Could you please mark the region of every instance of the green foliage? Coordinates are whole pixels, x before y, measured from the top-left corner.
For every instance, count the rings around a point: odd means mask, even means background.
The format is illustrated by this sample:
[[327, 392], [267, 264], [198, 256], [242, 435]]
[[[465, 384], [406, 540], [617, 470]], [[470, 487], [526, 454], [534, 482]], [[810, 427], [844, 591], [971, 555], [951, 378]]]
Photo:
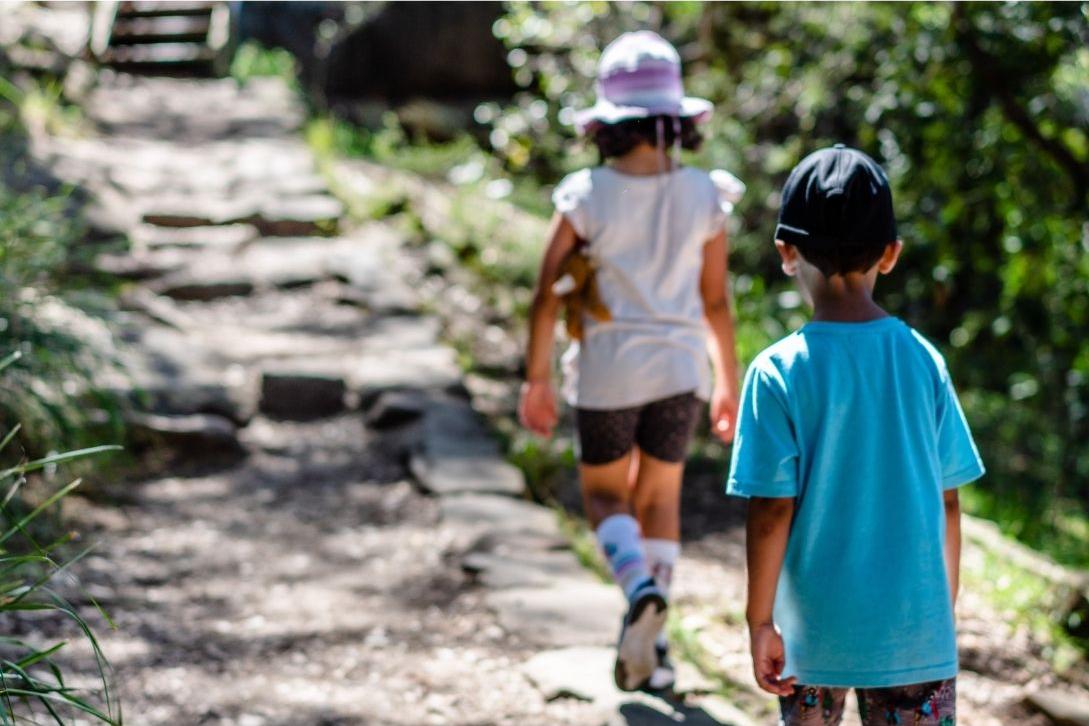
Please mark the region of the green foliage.
[[[113, 446], [99, 446], [28, 461], [0, 470], [0, 516], [5, 521], [0, 530], [0, 615], [8, 632], [18, 632], [12, 626], [25, 614], [41, 615], [55, 613], [73, 621], [92, 648], [101, 679], [101, 689], [76, 688], [66, 684], [63, 673], [53, 658], [67, 643], [63, 641], [49, 645], [28, 642], [14, 635], [0, 635], [0, 724], [36, 722], [47, 715], [56, 724], [74, 723], [76, 718], [91, 717], [102, 723], [121, 724], [120, 710], [111, 691], [108, 676], [109, 666], [88, 623], [53, 584], [82, 554], [61, 565], [54, 554], [71, 539], [67, 535], [43, 547], [28, 531], [33, 522], [79, 485], [79, 479], [57, 489], [32, 508], [26, 507], [17, 495], [27, 480], [27, 474], [43, 470], [54, 471], [60, 464], [120, 448]], [[17, 424], [0, 441], [0, 454], [11, 443], [20, 430]], [[0, 361], [0, 373], [16, 362], [20, 356], [17, 352]]]
[[290, 52], [281, 48], [267, 48], [255, 41], [247, 41], [239, 46], [234, 54], [229, 71], [230, 76], [240, 83], [245, 83], [255, 77], [278, 77], [293, 86], [296, 82], [296, 61]]
[[45, 93], [39, 89], [22, 90], [6, 83], [0, 102], [0, 142], [5, 150], [0, 169], [0, 349], [20, 352], [0, 382], [0, 430], [10, 430], [18, 421], [21, 427], [18, 443], [22, 451], [0, 452], [0, 464], [26, 455], [39, 456], [60, 448], [81, 447], [101, 436], [121, 437], [120, 402], [94, 385], [93, 375], [111, 363], [112, 339], [103, 319], [112, 304], [76, 270], [86, 265], [89, 252], [82, 242], [87, 232], [71, 190], [64, 189], [27, 157], [24, 127], [28, 106]]
[[[1089, 490], [1089, 345], [1081, 331], [1089, 321], [1089, 11], [1087, 3], [900, 4], [630, 3], [512, 3], [494, 30], [508, 45], [516, 80], [527, 89], [510, 107], [484, 106], [477, 116], [491, 124], [490, 142], [509, 170], [548, 183], [594, 159], [563, 122], [592, 99], [594, 62], [602, 46], [625, 29], [655, 26], [678, 45], [685, 59], [688, 92], [712, 98], [717, 107], [703, 148], [690, 162], [732, 170], [750, 186], [733, 237], [732, 259], [741, 355], [746, 361], [762, 347], [805, 321], [800, 299], [782, 278], [771, 243], [780, 187], [789, 169], [808, 152], [838, 141], [861, 147], [883, 163], [892, 179], [905, 252], [900, 268], [878, 285], [881, 303], [938, 342], [948, 358], [990, 473], [972, 504], [1029, 542], [1045, 546], [1067, 563], [1089, 565], [1085, 526], [1063, 524], [1071, 507], [1085, 514]], [[1060, 545], [1048, 533], [1063, 529], [1082, 546]]]
[[961, 577], [964, 590], [982, 597], [996, 608], [1007, 626], [1027, 628], [1043, 646], [1041, 655], [1049, 661], [1058, 673], [1064, 673], [1073, 666], [1083, 664], [1089, 644], [1070, 635], [1058, 616], [1064, 611], [1062, 595], [1056, 591], [1055, 585], [1040, 575], [1011, 562], [1001, 553], [992, 551], [982, 544], [977, 543], [977, 547], [963, 559]]

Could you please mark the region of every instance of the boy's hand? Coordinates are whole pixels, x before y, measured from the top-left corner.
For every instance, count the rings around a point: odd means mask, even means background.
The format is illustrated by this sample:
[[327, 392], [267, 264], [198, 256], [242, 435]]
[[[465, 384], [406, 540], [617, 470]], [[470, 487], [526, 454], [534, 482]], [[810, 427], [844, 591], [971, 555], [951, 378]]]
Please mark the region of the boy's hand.
[[526, 382], [522, 385], [519, 408], [519, 415], [522, 425], [533, 433], [545, 437], [549, 437], [558, 419], [555, 397], [550, 382], [546, 380]]
[[751, 650], [755, 678], [760, 688], [777, 696], [787, 696], [792, 695], [795, 677], [780, 680], [780, 676], [785, 666], [785, 655], [783, 641], [776, 627], [770, 623], [750, 627]]
[[723, 386], [716, 386], [713, 392], [710, 407], [711, 430], [713, 434], [727, 444], [733, 441], [735, 433], [738, 405], [738, 395], [736, 390]]

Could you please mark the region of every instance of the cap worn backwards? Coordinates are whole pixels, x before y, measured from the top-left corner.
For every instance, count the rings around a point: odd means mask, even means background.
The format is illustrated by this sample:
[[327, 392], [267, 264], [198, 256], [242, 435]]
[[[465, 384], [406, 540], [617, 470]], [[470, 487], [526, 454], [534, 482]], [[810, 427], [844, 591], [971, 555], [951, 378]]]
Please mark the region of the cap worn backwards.
[[776, 238], [786, 243], [804, 247], [826, 249], [860, 247], [890, 243], [897, 239], [897, 233], [890, 186], [886, 175], [878, 163], [861, 151], [837, 144], [810, 154], [795, 167], [784, 186]]

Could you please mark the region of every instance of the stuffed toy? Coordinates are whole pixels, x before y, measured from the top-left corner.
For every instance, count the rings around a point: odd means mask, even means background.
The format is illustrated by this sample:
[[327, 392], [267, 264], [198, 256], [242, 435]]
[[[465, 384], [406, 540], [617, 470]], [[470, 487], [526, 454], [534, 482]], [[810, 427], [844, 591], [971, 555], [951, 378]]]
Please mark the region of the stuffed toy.
[[581, 340], [583, 336], [583, 314], [587, 313], [600, 322], [610, 321], [612, 316], [600, 295], [596, 279], [596, 264], [581, 250], [577, 249], [565, 258], [559, 271], [559, 277], [552, 286], [552, 292], [560, 298], [565, 307], [565, 326], [570, 339]]

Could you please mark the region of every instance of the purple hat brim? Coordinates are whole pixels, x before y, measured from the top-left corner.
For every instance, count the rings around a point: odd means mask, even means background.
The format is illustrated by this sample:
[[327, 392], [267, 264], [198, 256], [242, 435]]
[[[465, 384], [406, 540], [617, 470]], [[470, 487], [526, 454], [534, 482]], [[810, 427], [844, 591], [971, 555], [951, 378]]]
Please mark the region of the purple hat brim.
[[574, 124], [580, 133], [585, 133], [597, 124], [609, 124], [627, 120], [662, 115], [677, 116], [683, 118], [692, 118], [699, 122], [705, 121], [713, 112], [713, 104], [706, 99], [695, 97], [685, 97], [678, 103], [672, 103], [659, 106], [641, 106], [617, 105], [605, 99], [599, 99], [594, 106], [575, 112]]

